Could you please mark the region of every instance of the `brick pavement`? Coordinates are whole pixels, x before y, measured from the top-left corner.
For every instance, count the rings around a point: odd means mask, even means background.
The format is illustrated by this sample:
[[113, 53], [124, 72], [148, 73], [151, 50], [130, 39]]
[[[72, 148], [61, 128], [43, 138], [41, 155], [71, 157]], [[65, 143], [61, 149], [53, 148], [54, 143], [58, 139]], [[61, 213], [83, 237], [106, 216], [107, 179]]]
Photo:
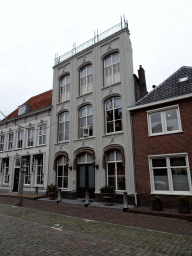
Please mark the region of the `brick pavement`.
[[[96, 255], [116, 255], [145, 256], [168, 255], [179, 256], [183, 255], [187, 256], [192, 255], [192, 237], [138, 228], [122, 225], [98, 221], [94, 221], [72, 217], [60, 214], [21, 207], [17, 207], [6, 204], [0, 204], [0, 234], [1, 238], [0, 247], [0, 255], [61, 255], [83, 255], [87, 256]], [[52, 208], [54, 204], [51, 204]]]

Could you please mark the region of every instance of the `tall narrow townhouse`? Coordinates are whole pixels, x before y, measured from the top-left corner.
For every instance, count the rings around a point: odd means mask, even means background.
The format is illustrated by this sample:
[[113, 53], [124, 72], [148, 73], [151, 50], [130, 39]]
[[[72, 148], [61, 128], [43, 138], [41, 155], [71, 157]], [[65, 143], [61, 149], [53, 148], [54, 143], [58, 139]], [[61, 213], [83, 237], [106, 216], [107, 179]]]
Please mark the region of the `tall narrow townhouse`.
[[27, 167], [25, 168], [24, 185], [24, 193], [35, 193], [35, 187], [39, 187], [39, 194], [46, 192], [48, 176], [49, 143], [50, 127], [50, 113], [52, 105], [52, 90], [51, 90], [35, 96], [34, 96], [20, 106], [6, 118], [0, 121], [0, 192], [17, 192], [19, 183], [19, 173], [22, 166], [23, 159], [27, 159]]
[[108, 30], [59, 57], [55, 58], [53, 85], [53, 91], [51, 121], [54, 125], [51, 130], [51, 140], [50, 165], [52, 169], [49, 174], [49, 183], [56, 183], [61, 190], [62, 197], [74, 199], [79, 198], [83, 198], [87, 189], [89, 192], [89, 196], [97, 201], [101, 200], [100, 192], [100, 188], [106, 184], [115, 186], [118, 201], [122, 200], [123, 192], [134, 195], [135, 191], [135, 182], [133, 164], [130, 117], [128, 112], [126, 111], [127, 107], [135, 103], [135, 85], [133, 73], [132, 48], [127, 23], [121, 23]]

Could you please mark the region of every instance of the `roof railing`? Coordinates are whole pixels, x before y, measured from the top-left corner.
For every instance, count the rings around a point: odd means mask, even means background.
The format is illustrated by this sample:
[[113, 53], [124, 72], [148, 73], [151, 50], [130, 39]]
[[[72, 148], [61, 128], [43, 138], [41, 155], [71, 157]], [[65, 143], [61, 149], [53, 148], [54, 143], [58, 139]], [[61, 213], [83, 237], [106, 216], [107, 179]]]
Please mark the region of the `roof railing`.
[[82, 51], [97, 43], [110, 36], [127, 27], [128, 29], [128, 24], [127, 19], [126, 21], [125, 18], [123, 23], [121, 19], [121, 23], [120, 23], [105, 31], [98, 35], [98, 31], [97, 30], [97, 35], [93, 36], [95, 37], [78, 46], [73, 48], [72, 50], [58, 57], [57, 55], [55, 58], [55, 62], [54, 64], [56, 65], [65, 60]]

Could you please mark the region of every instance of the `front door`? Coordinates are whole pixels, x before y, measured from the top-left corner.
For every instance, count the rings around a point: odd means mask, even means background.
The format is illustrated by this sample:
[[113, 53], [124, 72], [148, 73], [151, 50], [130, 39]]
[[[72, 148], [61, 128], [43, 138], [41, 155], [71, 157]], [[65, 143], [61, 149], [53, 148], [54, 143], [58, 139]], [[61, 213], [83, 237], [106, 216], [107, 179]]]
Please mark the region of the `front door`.
[[77, 197], [81, 198], [85, 198], [85, 191], [88, 190], [89, 192], [89, 196], [90, 198], [94, 198], [95, 196], [94, 191], [95, 193], [95, 170], [93, 166], [94, 165], [86, 164], [78, 165], [77, 185]]
[[13, 191], [16, 192], [18, 191], [19, 175], [19, 172], [20, 168], [15, 168], [14, 182]]

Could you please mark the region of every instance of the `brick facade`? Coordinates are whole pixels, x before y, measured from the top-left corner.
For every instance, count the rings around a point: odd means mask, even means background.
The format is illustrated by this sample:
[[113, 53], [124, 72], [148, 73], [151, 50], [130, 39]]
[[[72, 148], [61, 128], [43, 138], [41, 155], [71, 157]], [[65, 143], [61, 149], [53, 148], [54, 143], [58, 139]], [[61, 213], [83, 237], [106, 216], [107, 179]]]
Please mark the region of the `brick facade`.
[[[134, 146], [135, 160], [136, 178], [138, 198], [138, 205], [147, 205], [151, 204], [151, 196], [150, 175], [149, 170], [148, 155], [170, 154], [179, 153], [187, 153], [189, 161], [189, 167], [192, 168], [192, 125], [191, 126], [192, 120], [192, 98], [189, 98], [181, 100], [160, 105], [157, 105], [132, 111]], [[180, 105], [179, 106], [181, 119], [182, 131], [184, 132], [177, 133], [154, 136], [149, 137], [148, 134], [147, 111], [154, 109], [171, 106], [176, 104]], [[168, 206], [173, 207], [177, 205], [177, 201], [176, 200], [177, 196], [173, 195], [168, 195], [164, 196], [162, 195], [164, 207]], [[190, 171], [192, 177], [192, 169]]]

